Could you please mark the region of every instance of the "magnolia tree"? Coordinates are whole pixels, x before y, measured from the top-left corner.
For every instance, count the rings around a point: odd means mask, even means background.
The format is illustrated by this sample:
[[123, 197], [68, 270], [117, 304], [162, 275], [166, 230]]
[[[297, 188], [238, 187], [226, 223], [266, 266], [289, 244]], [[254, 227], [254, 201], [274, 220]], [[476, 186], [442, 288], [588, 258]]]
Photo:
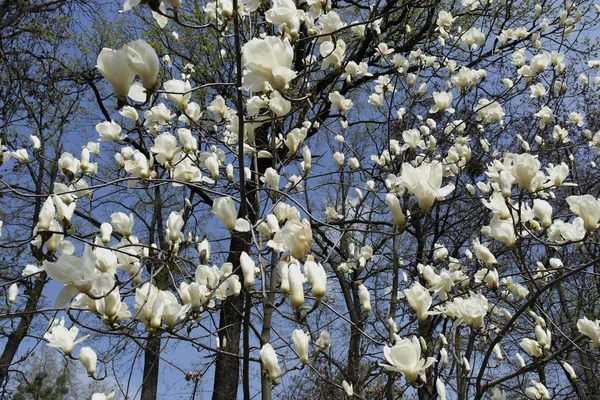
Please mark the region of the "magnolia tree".
[[[36, 315], [48, 321], [42, 332], [28, 325], [27, 335], [79, 361], [92, 379], [115, 378], [121, 392], [97, 393], [94, 398], [164, 398], [174, 385], [188, 397], [212, 395], [212, 399], [289, 398], [550, 399], [595, 398], [600, 364], [600, 256], [597, 232], [600, 214], [596, 158], [600, 150], [600, 127], [596, 109], [600, 62], [595, 57], [599, 6], [583, 1], [516, 2], [479, 0], [415, 2], [229, 1], [126, 1], [122, 8], [131, 18], [111, 14], [107, 20], [136, 24], [154, 18], [146, 34], [98, 51], [91, 93], [99, 111], [92, 142], [79, 133], [63, 138], [49, 151], [49, 138], [32, 135], [30, 145], [2, 144], [2, 193], [6, 199], [37, 199], [37, 207], [25, 207], [18, 212], [36, 222], [31, 227], [7, 217], [0, 247], [21, 249], [22, 268], [3, 277], [7, 310], [4, 332], [15, 331], [18, 321]], [[22, 168], [55, 170], [57, 176], [37, 186], [9, 173]], [[18, 368], [18, 351], [2, 358], [5, 380]], [[35, 283], [52, 304], [31, 303]]]

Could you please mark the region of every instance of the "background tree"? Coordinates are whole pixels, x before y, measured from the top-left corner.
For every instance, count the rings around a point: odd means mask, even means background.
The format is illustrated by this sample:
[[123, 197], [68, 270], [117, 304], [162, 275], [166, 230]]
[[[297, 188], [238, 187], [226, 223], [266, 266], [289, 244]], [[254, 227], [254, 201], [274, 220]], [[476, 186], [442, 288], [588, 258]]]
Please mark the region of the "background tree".
[[12, 395], [14, 400], [64, 400], [68, 399], [77, 400], [87, 400], [91, 398], [93, 393], [111, 390], [110, 383], [103, 381], [90, 381], [87, 376], [83, 375], [81, 369], [74, 362], [62, 358], [54, 351], [48, 348], [43, 348], [39, 355], [31, 354], [16, 379], [18, 383]]
[[[0, 67], [3, 71], [0, 78], [0, 138], [3, 154], [3, 163], [6, 170], [2, 174], [1, 192], [3, 208], [0, 214], [4, 224], [2, 249], [1, 280], [7, 287], [21, 278], [24, 265], [38, 264], [47, 259], [52, 259], [52, 255], [45, 256], [30, 246], [32, 228], [36, 223], [43, 203], [57, 178], [58, 171], [56, 161], [67, 145], [65, 138], [71, 132], [81, 129], [81, 123], [72, 117], [75, 113], [81, 115], [88, 71], [81, 67], [79, 56], [73, 56], [77, 44], [79, 27], [77, 18], [93, 18], [91, 3], [84, 1], [45, 1], [23, 2], [6, 1], [1, 5], [0, 20]], [[0, 359], [0, 381], [5, 388], [9, 369], [22, 360], [17, 354], [24, 339], [29, 335], [37, 311], [43, 308], [45, 279], [21, 280], [21, 292], [26, 296], [20, 298], [19, 306], [8, 309], [2, 319], [4, 346]], [[33, 145], [30, 136], [38, 139], [31, 157], [22, 154], [27, 163], [13, 166], [9, 159], [20, 157], [18, 150]]]

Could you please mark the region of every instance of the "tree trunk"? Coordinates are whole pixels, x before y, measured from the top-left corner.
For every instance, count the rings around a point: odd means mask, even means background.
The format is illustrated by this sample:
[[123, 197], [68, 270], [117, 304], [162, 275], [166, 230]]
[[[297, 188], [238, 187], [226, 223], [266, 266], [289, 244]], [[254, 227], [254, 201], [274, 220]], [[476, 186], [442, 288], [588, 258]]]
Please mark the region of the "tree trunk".
[[[276, 267], [277, 261], [276, 253], [272, 250], [271, 257], [271, 261], [268, 269], [265, 267], [265, 281], [269, 281], [269, 292], [263, 300], [264, 314], [263, 325], [261, 333], [261, 349], [264, 344], [271, 342], [271, 328], [273, 309], [273, 304], [275, 300], [275, 292], [277, 288], [277, 271]], [[265, 370], [261, 363], [261, 395], [262, 400], [271, 400], [272, 398], [271, 382]]]
[[45, 279], [40, 280], [36, 280], [31, 293], [28, 298], [23, 315], [16, 329], [8, 335], [8, 340], [0, 358], [0, 386], [3, 386], [8, 376], [8, 372], [18, 349], [22, 341], [26, 336], [30, 326], [45, 284]]
[[[242, 293], [236, 297], [229, 298], [223, 303], [220, 314], [219, 331], [220, 344], [227, 343], [222, 348], [226, 353], [239, 354], [240, 350], [240, 345], [241, 327], [243, 318], [244, 296]], [[239, 380], [240, 358], [219, 352], [216, 354], [216, 362], [213, 393], [212, 400], [231, 400], [237, 398]], [[231, 243], [228, 260], [232, 265], [243, 283], [243, 277], [240, 267], [239, 258], [242, 251], [247, 251], [247, 240], [250, 240], [249, 236], [245, 234], [242, 236], [233, 236]]]
[[353, 308], [350, 313], [351, 327], [348, 355], [347, 378], [349, 383], [353, 384], [356, 390], [359, 394], [360, 390], [359, 380], [360, 378], [360, 359], [361, 355], [360, 348], [360, 344], [362, 335], [361, 331], [363, 327], [361, 305], [358, 294], [358, 289], [355, 287], [351, 287], [353, 303]]
[[[419, 400], [428, 400], [432, 399], [437, 398], [437, 393], [436, 389], [434, 375], [430, 372], [434, 369], [430, 367], [428, 377], [430, 378], [424, 384], [419, 387], [418, 392], [418, 396]], [[425, 338], [430, 338], [433, 331], [432, 317], [430, 316], [427, 320], [419, 322], [419, 335]], [[428, 343], [428, 347], [427, 351], [422, 351], [421, 357], [426, 359], [428, 357], [433, 355], [432, 350], [433, 346], [432, 343]]]
[[158, 393], [158, 379], [160, 360], [160, 353], [161, 339], [160, 335], [150, 334], [148, 339], [144, 354], [144, 367], [141, 400], [156, 400]]

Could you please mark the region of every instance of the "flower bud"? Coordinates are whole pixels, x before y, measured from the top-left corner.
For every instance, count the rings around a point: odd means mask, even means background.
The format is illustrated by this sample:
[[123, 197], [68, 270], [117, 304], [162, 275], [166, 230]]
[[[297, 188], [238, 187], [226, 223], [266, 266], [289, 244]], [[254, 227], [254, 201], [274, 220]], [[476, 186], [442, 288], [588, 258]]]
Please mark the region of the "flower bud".
[[80, 351], [79, 356], [81, 362], [86, 369], [88, 375], [92, 376], [96, 372], [97, 356], [93, 349], [89, 347], [82, 347]]
[[304, 292], [303, 285], [304, 277], [300, 270], [299, 265], [295, 263], [291, 263], [288, 268], [288, 276], [290, 287], [291, 299], [291, 303], [293, 307], [299, 307], [303, 305], [304, 301]]
[[299, 359], [303, 364], [307, 364], [309, 360], [308, 359], [308, 347], [310, 340], [310, 336], [303, 331], [298, 329], [293, 331], [292, 338], [298, 352]]

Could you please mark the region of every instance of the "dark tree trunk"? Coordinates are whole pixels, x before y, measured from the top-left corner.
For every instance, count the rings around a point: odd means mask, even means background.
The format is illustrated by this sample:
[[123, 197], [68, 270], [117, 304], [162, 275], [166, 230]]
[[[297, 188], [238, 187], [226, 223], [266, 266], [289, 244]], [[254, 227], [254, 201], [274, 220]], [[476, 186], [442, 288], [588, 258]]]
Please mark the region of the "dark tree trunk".
[[43, 280], [36, 280], [27, 301], [23, 315], [16, 329], [8, 335], [8, 339], [4, 349], [0, 358], [0, 386], [3, 387], [8, 376], [8, 372], [18, 349], [22, 341], [27, 334], [30, 326], [45, 284], [45, 279]]
[[[222, 347], [225, 352], [239, 355], [243, 304], [244, 306], [244, 296], [241, 294], [238, 296], [227, 300], [223, 305], [220, 315], [219, 333], [220, 343], [226, 343], [226, 346]], [[240, 358], [221, 353], [217, 353], [216, 360], [213, 395], [212, 400], [227, 400], [236, 399], [239, 385], [239, 380]]]
[[160, 353], [161, 339], [160, 335], [155, 335], [151, 334], [148, 338], [146, 347], [144, 353], [144, 369], [143, 376], [144, 378], [142, 386], [141, 400], [156, 400], [158, 393], [158, 379], [160, 360]]
[[[227, 353], [236, 354], [240, 354], [240, 340], [243, 317], [244, 299], [245, 290], [236, 297], [230, 297], [224, 302], [220, 312], [219, 331], [220, 344], [227, 343], [222, 349]], [[236, 399], [239, 385], [239, 379], [240, 361], [239, 357], [233, 356], [219, 352], [216, 356], [216, 361], [213, 394], [212, 400], [227, 400]], [[247, 233], [242, 235], [233, 235], [232, 237], [228, 259], [233, 264], [233, 268], [237, 273], [243, 283], [243, 276], [241, 271], [239, 259], [242, 251], [248, 251], [250, 237]]]
[[350, 331], [350, 337], [348, 351], [348, 361], [346, 375], [346, 380], [353, 385], [356, 394], [361, 392], [360, 377], [361, 341], [363, 325], [363, 316], [361, 303], [359, 299], [357, 287], [353, 286], [352, 283], [348, 283], [345, 295], [346, 304], [349, 310], [349, 314], [351, 322]]

